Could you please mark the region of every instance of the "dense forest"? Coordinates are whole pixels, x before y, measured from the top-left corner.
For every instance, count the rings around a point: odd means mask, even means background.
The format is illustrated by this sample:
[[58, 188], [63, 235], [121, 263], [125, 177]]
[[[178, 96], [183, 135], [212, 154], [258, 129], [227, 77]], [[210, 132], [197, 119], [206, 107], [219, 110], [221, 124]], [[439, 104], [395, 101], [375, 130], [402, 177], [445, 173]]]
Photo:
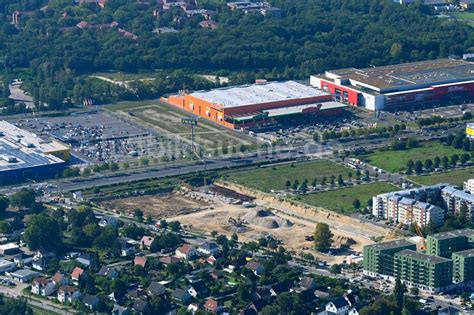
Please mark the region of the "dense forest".
[[[363, 67], [437, 58], [465, 53], [474, 47], [474, 32], [470, 26], [430, 15], [428, 7], [414, 5], [406, 6], [399, 5], [390, 0], [272, 0], [271, 4], [282, 9], [282, 18], [265, 17], [258, 14], [248, 14], [227, 10], [224, 0], [203, 0], [199, 5], [217, 12], [213, 18], [219, 25], [216, 30], [202, 29], [197, 24], [204, 19], [199, 14], [177, 24], [176, 17], [186, 15], [178, 8], [164, 12], [157, 17], [152, 14], [157, 6], [124, 0], [109, 0], [104, 10], [93, 4], [76, 6], [73, 0], [6, 0], [0, 2], [0, 63], [7, 78], [11, 79], [19, 71], [27, 74], [27, 86], [34, 96], [37, 106], [63, 107], [92, 96], [103, 102], [138, 97], [153, 97], [182, 88], [208, 87], [200, 80], [195, 80], [189, 73], [212, 73], [231, 76], [231, 83], [250, 82], [257, 77], [272, 79], [307, 78], [310, 74], [341, 67]], [[99, 71], [150, 72], [157, 70], [172, 74], [173, 80], [157, 74], [157, 84], [137, 87], [138, 93], [131, 93], [106, 84], [84, 79], [84, 75]], [[81, 29], [75, 25], [82, 21], [95, 25], [117, 22], [118, 26], [111, 28], [91, 27]], [[153, 29], [163, 26], [179, 28], [179, 33], [154, 34]], [[17, 26], [11, 24], [11, 14], [17, 10], [22, 12]], [[121, 28], [136, 35], [138, 40], [122, 36], [115, 30]]]

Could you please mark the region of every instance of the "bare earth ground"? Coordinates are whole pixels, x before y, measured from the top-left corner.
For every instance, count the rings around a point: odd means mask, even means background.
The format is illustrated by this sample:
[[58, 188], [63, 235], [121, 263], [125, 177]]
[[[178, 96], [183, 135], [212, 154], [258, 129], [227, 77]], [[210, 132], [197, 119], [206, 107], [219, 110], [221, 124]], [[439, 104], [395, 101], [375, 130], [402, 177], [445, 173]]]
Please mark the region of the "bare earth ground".
[[[371, 224], [361, 223], [356, 219], [322, 210], [317, 211], [299, 206], [264, 195], [253, 195], [248, 191], [239, 190], [239, 187], [228, 187], [241, 193], [251, 195], [257, 198], [254, 202], [258, 207], [248, 208], [232, 203], [232, 199], [227, 196], [200, 193], [196, 192], [177, 192], [152, 196], [132, 197], [102, 202], [101, 206], [120, 212], [132, 213], [134, 209], [138, 208], [144, 211], [145, 217], [149, 215], [156, 219], [177, 220], [191, 230], [203, 233], [209, 233], [213, 231], [230, 236], [236, 231], [241, 241], [255, 241], [266, 234], [270, 234], [275, 238], [281, 241], [283, 246], [289, 250], [299, 253], [308, 252], [329, 263], [341, 263], [349, 253], [343, 253], [337, 256], [329, 256], [313, 250], [311, 241], [306, 241], [305, 237], [313, 234], [317, 222], [324, 222], [329, 224], [334, 237], [336, 247], [341, 242], [351, 240], [355, 242], [351, 247], [351, 252], [361, 252], [364, 245], [373, 243], [370, 237], [386, 236], [388, 230]], [[254, 219], [257, 211], [263, 209], [270, 210], [271, 217], [264, 217], [280, 224], [273, 228], [261, 223], [261, 217]], [[236, 226], [229, 223], [229, 218], [243, 221], [243, 225], [237, 230]]]
[[185, 196], [179, 193], [172, 193], [170, 194], [165, 194], [145, 196], [131, 197], [100, 202], [102, 203], [99, 204], [105, 208], [120, 212], [124, 212], [129, 214], [133, 213], [133, 209], [141, 209], [144, 213], [145, 217], [150, 216], [157, 219], [166, 218], [173, 216], [200, 211], [208, 208], [208, 203], [202, 200], [198, 197], [193, 198], [193, 195]]

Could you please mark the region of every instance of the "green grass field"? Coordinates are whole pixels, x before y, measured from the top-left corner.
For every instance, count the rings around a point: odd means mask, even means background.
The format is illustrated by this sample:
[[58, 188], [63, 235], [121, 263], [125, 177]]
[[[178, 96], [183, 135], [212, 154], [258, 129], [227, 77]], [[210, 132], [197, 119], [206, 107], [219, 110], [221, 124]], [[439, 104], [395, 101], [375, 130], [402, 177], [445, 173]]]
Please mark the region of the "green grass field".
[[419, 160], [423, 161], [428, 158], [434, 159], [437, 156], [441, 158], [446, 155], [448, 158], [453, 154], [462, 154], [464, 151], [438, 143], [431, 142], [433, 143], [425, 143], [421, 146], [422, 147], [399, 151], [393, 151], [389, 150], [385, 151], [378, 151], [366, 156], [370, 164], [378, 167], [390, 172], [398, 172], [406, 169], [406, 165], [409, 160], [415, 161]]
[[474, 12], [458, 12], [450, 14], [451, 17], [458, 20], [468, 22], [466, 23], [474, 27]]
[[469, 167], [471, 168], [455, 170], [426, 176], [413, 176], [409, 178], [411, 180], [419, 184], [424, 185], [431, 185], [439, 183], [450, 183], [461, 187], [464, 181], [468, 179], [474, 178], [474, 167]]
[[266, 192], [272, 190], [281, 190], [285, 189], [285, 181], [290, 180], [292, 184], [296, 179], [301, 183], [306, 179], [311, 183], [314, 178], [317, 178], [319, 183], [325, 175], [329, 181], [331, 175], [337, 176], [340, 174], [347, 178], [348, 173], [352, 170], [328, 160], [315, 160], [313, 161], [270, 167], [225, 173], [224, 177], [226, 179], [251, 188]]
[[385, 182], [379, 182], [368, 184], [355, 186], [336, 190], [304, 195], [296, 197], [297, 200], [307, 204], [320, 207], [342, 213], [347, 214], [351, 214], [355, 212], [353, 205], [353, 200], [358, 199], [363, 207], [367, 206], [367, 201], [375, 195], [398, 190], [400, 188]]

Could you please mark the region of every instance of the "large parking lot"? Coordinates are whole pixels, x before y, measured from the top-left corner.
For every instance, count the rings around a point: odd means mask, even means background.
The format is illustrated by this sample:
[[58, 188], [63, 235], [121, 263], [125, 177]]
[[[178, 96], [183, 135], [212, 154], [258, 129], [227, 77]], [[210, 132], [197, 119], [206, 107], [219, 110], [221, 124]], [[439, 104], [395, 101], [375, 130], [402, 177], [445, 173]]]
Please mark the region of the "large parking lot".
[[172, 155], [179, 157], [184, 145], [166, 136], [162, 136], [155, 131], [125, 120], [109, 112], [95, 111], [78, 112], [68, 116], [52, 117], [42, 117], [31, 119], [23, 119], [10, 121], [20, 127], [29, 130], [40, 136], [51, 136], [71, 145], [76, 156], [84, 161], [95, 162], [105, 162], [131, 160], [142, 157], [159, 158]]

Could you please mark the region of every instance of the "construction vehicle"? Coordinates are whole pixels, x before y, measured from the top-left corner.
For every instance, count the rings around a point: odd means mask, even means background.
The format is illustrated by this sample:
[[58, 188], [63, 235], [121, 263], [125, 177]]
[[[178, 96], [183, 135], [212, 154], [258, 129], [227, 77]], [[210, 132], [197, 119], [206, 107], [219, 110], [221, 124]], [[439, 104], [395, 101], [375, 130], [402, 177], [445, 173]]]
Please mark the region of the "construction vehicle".
[[425, 251], [426, 249], [426, 240], [420, 227], [416, 221], [412, 209], [407, 210], [408, 218], [413, 225], [415, 226], [415, 230], [417, 234], [420, 238], [420, 249], [421, 251]]

